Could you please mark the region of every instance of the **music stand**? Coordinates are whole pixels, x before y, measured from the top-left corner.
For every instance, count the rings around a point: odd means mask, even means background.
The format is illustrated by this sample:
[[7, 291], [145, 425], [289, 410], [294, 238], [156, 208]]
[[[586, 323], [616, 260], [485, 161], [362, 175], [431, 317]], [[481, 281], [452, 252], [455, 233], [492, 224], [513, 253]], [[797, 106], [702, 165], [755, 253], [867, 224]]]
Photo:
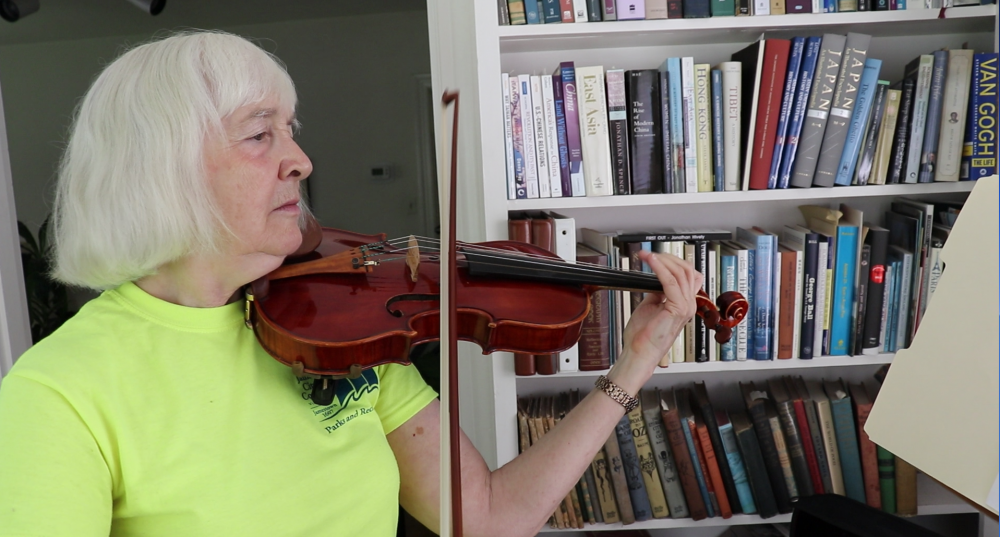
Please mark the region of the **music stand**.
[[790, 537], [943, 537], [937, 533], [892, 514], [890, 514], [844, 496], [833, 494], [822, 494], [800, 498], [794, 505], [790, 529]]

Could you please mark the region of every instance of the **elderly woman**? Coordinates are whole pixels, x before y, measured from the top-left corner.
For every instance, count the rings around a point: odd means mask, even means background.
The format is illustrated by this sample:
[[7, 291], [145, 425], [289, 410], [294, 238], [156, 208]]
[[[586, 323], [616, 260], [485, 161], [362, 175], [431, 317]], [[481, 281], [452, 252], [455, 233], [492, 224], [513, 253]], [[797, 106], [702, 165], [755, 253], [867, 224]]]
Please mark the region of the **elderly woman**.
[[[439, 402], [412, 366], [386, 365], [371, 369], [328, 408], [311, 403], [306, 385], [264, 352], [242, 319], [241, 288], [271, 271], [300, 246], [304, 207], [299, 184], [311, 173], [311, 162], [294, 141], [296, 96], [292, 82], [278, 61], [245, 39], [216, 31], [179, 34], [134, 48], [109, 65], [96, 80], [79, 107], [59, 174], [54, 220], [56, 233], [55, 276], [66, 283], [104, 291], [67, 323], [20, 358], [0, 388], [0, 535], [132, 535], [155, 536], [395, 535], [399, 504], [432, 530], [438, 527]], [[530, 535], [536, 533], [577, 480], [623, 414], [623, 405], [604, 391], [594, 390], [543, 441], [492, 473], [467, 438], [462, 438], [464, 517], [467, 535]], [[694, 295], [702, 280], [690, 265], [667, 255], [644, 256], [663, 284], [664, 293], [649, 297], [630, 318], [623, 354], [606, 377], [626, 394], [635, 395], [694, 312]], [[329, 416], [355, 416], [335, 427]]]

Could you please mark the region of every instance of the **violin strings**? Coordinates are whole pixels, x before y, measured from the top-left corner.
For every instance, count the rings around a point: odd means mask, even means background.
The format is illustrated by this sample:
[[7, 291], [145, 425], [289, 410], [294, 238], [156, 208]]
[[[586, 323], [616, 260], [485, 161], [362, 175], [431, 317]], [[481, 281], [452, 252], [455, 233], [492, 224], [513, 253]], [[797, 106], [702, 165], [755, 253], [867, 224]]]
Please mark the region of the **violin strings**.
[[[494, 260], [513, 261], [520, 264], [526, 268], [540, 268], [569, 275], [582, 275], [587, 274], [609, 276], [625, 276], [650, 283], [658, 282], [658, 278], [654, 274], [637, 271], [626, 271], [592, 263], [572, 263], [546, 256], [499, 248], [466, 243], [458, 243], [469, 248], [488, 260]], [[409, 238], [402, 238], [369, 245], [369, 250], [374, 251], [370, 256], [384, 262], [402, 259], [398, 254], [413, 248], [409, 243]], [[440, 242], [435, 239], [424, 237], [415, 237], [418, 242], [416, 248], [420, 248], [419, 243], [423, 242], [433, 245], [422, 249], [436, 253], [440, 249], [435, 245]], [[408, 246], [387, 251], [382, 251], [382, 245], [394, 246], [404, 243]], [[502, 263], [486, 263], [492, 266], [510, 266]], [[383, 258], [383, 256], [395, 255], [398, 257]], [[498, 255], [489, 255], [494, 253]]]
[[[517, 257], [520, 262], [528, 263], [537, 260], [535, 264], [548, 267], [559, 266], [566, 266], [571, 271], [586, 271], [588, 268], [601, 273], [610, 275], [623, 273], [632, 274], [650, 274], [636, 271], [624, 271], [603, 265], [581, 262], [571, 263], [564, 260], [538, 254], [523, 252], [501, 248], [484, 246], [477, 244], [459, 242], [459, 246], [465, 246], [481, 253], [492, 252], [499, 254], [505, 254], [505, 258]], [[440, 251], [438, 246], [439, 240], [426, 237], [414, 237], [420, 242], [431, 243], [430, 247], [421, 248], [428, 251], [435, 252]], [[383, 243], [388, 245], [408, 244], [409, 238], [392, 239]], [[407, 246], [395, 251], [405, 251], [413, 247]], [[375, 255], [386, 255], [393, 252], [383, 252]], [[655, 275], [650, 275], [655, 280]]]

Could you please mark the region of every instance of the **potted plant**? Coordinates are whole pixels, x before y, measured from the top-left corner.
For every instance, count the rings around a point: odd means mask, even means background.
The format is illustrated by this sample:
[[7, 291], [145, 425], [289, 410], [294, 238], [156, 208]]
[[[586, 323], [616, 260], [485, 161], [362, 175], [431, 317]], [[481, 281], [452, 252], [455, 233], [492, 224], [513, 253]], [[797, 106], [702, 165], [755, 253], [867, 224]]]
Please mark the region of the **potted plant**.
[[46, 219], [39, 229], [37, 241], [25, 224], [18, 220], [22, 265], [26, 290], [32, 339], [36, 343], [51, 333], [73, 315], [69, 310], [66, 286], [51, 277], [50, 245], [48, 237], [48, 219]]

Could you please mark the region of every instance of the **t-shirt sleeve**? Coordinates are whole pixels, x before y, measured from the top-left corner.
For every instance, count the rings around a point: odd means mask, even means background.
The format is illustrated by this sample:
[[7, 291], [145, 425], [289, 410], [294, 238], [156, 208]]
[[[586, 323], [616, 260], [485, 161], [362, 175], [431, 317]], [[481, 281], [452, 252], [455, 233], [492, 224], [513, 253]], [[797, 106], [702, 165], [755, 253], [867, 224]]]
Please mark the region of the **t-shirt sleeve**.
[[64, 536], [83, 537], [109, 534], [112, 515], [112, 484], [111, 475], [96, 441], [77, 412], [59, 392], [41, 382], [14, 374], [4, 378], [0, 392], [0, 511], [0, 536]]
[[379, 395], [375, 407], [382, 424], [385, 434], [388, 434], [411, 418], [433, 400], [437, 397], [437, 393], [424, 381], [416, 367], [412, 365], [389, 364], [379, 367]]

